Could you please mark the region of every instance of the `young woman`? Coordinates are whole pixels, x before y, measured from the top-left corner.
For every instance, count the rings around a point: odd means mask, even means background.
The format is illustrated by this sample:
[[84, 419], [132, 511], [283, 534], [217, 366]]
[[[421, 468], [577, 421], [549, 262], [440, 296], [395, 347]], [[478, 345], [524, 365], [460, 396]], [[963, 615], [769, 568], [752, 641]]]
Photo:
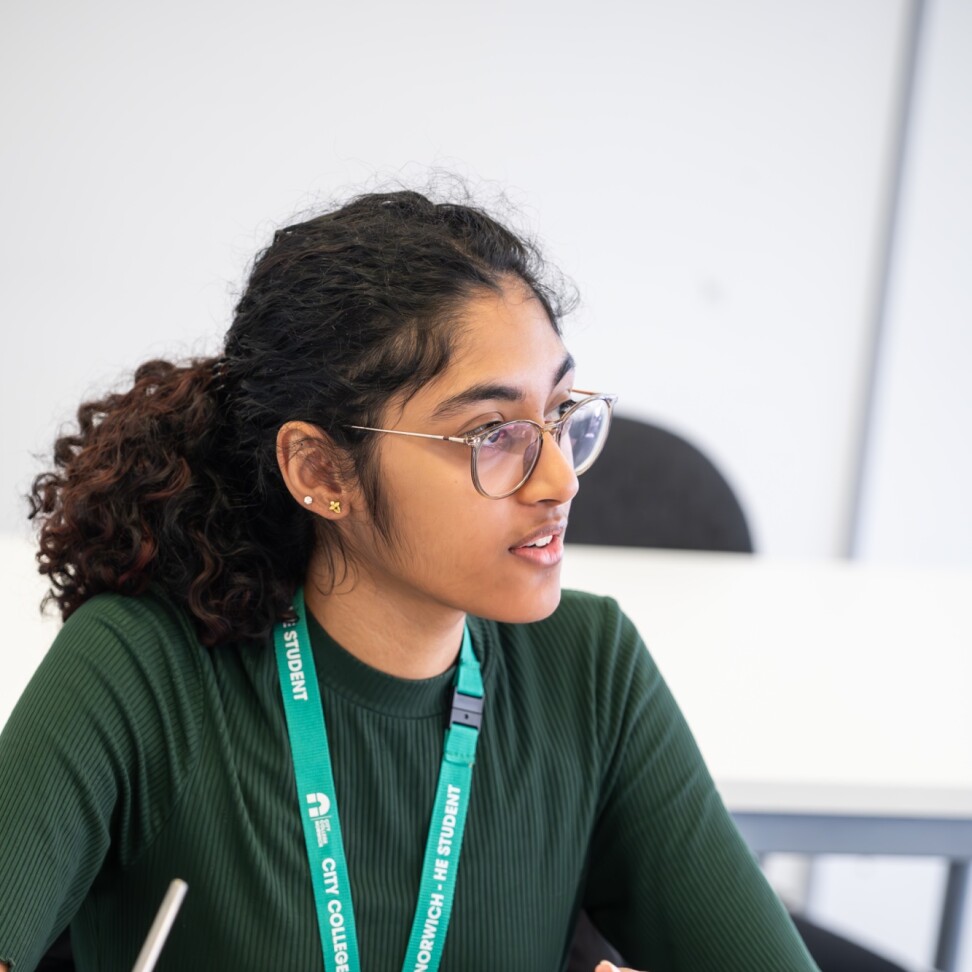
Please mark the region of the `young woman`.
[[674, 702], [638, 635], [613, 601], [561, 590], [558, 577], [571, 500], [606, 436], [614, 397], [575, 389], [575, 366], [559, 335], [563, 308], [533, 249], [479, 210], [403, 192], [360, 197], [334, 212], [281, 230], [258, 258], [220, 357], [178, 366], [157, 360], [140, 367], [130, 390], [81, 407], [78, 432], [57, 440], [54, 470], [35, 481], [32, 506], [40, 524], [40, 562], [66, 623], [7, 725], [0, 742], [0, 963], [27, 971], [69, 921], [79, 969], [130, 969], [171, 878], [183, 878], [190, 888], [162, 955], [161, 969], [351, 969], [550, 970], [563, 969], [581, 908], [635, 967], [654, 970], [802, 970], [815, 968], [728, 817]]

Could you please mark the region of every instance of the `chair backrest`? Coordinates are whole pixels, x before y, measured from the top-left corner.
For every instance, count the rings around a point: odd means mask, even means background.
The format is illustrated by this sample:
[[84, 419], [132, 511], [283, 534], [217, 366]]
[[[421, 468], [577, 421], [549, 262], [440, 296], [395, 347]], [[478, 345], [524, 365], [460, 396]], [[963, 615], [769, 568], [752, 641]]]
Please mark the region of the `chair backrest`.
[[602, 455], [581, 480], [579, 491], [572, 504], [567, 539], [574, 543], [735, 552], [753, 552], [753, 542], [743, 509], [725, 478], [703, 453], [680, 436], [649, 423], [616, 415]]

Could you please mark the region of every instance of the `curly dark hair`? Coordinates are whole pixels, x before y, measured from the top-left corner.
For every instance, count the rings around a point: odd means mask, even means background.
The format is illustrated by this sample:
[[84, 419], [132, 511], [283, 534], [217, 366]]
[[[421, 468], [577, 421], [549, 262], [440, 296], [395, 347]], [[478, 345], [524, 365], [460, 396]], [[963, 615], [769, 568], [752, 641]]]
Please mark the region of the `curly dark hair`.
[[191, 613], [205, 645], [266, 638], [277, 619], [286, 618], [312, 551], [319, 545], [335, 572], [346, 556], [337, 527], [293, 502], [276, 463], [276, 435], [286, 421], [304, 420], [318, 427], [349, 456], [379, 531], [389, 537], [392, 527], [383, 504], [374, 456], [374, 439], [348, 429], [349, 425], [376, 426], [390, 397], [410, 395], [449, 365], [460, 307], [478, 291], [500, 291], [504, 278], [517, 277], [533, 291], [558, 331], [572, 291], [547, 273], [537, 248], [473, 205], [434, 201], [413, 190], [360, 196], [332, 212], [277, 230], [270, 245], [257, 256], [220, 356], [175, 363], [155, 359], [136, 369], [132, 388], [80, 406], [77, 430], [56, 439], [52, 470], [35, 477], [29, 499], [32, 518], [39, 520], [39, 568], [52, 585], [45, 602], [55, 601], [65, 619], [87, 599], [105, 590], [135, 595], [155, 584]]

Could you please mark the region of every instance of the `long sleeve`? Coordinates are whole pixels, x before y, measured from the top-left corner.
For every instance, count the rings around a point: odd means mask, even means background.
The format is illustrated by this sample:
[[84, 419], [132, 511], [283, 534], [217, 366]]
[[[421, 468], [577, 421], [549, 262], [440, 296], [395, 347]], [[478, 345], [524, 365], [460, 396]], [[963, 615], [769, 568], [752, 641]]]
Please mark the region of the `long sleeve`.
[[615, 651], [602, 651], [597, 726], [605, 758], [601, 800], [591, 851], [585, 905], [594, 921], [634, 967], [658, 972], [717, 969], [721, 972], [774, 972], [816, 969], [776, 895], [768, 885], [720, 799], [688, 727], [662, 677], [629, 620], [618, 612], [603, 635], [618, 642]]
[[147, 599], [108, 598], [90, 600], [65, 624], [0, 734], [0, 959], [13, 964], [17, 972], [33, 968], [49, 943], [72, 918], [108, 859], [122, 870], [138, 858], [159, 830], [189, 772], [198, 734], [199, 704], [195, 681], [174, 667], [168, 644], [188, 640], [178, 617], [157, 602], [150, 611]]

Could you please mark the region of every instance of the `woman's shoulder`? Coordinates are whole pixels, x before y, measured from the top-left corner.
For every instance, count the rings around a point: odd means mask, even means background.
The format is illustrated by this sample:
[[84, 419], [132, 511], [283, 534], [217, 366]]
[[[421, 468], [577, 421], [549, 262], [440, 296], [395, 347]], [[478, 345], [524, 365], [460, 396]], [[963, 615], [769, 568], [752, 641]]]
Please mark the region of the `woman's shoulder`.
[[183, 613], [162, 587], [153, 584], [144, 592], [137, 594], [125, 594], [113, 592], [103, 592], [90, 597], [79, 606], [64, 623], [64, 628], [69, 628], [93, 619], [109, 620], [133, 628], [144, 625], [161, 624], [174, 621], [182, 622]]
[[8, 725], [36, 746], [39, 732], [52, 734], [54, 748], [82, 762], [96, 752], [127, 753], [136, 764], [140, 760], [158, 776], [174, 753], [180, 765], [188, 765], [197, 750], [204, 716], [207, 685], [205, 650], [194, 635], [190, 620], [159, 590], [135, 596], [106, 593], [91, 597], [66, 620], [18, 702]]
[[177, 680], [197, 681], [204, 653], [188, 616], [162, 590], [152, 589], [140, 595], [101, 593], [87, 600], [64, 622], [41, 666], [76, 673], [96, 674], [101, 682], [123, 681], [135, 678], [150, 683]]
[[0, 737], [0, 785], [15, 786], [28, 810], [49, 804], [45, 793], [58, 792], [73, 837], [65, 841], [94, 854], [110, 838], [122, 866], [128, 866], [154, 839], [191, 779], [203, 746], [206, 705], [206, 678], [202, 650], [188, 620], [163, 595], [155, 592], [137, 596], [100, 594], [89, 599], [69, 616], [13, 709]]

